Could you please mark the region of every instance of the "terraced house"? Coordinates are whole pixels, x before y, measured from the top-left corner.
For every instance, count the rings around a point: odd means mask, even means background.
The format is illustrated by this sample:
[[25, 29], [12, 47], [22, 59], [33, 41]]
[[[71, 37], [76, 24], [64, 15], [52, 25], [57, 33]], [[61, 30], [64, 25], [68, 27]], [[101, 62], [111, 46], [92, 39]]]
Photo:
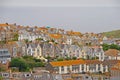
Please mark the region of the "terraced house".
[[0, 63], [6, 63], [7, 61], [11, 61], [11, 55], [8, 50], [9, 49], [0, 49]]
[[88, 72], [93, 73], [97, 73], [99, 72], [103, 73], [108, 72], [108, 66], [102, 63], [104, 62], [97, 60], [70, 60], [68, 61], [62, 61], [54, 62], [50, 62], [47, 67], [49, 67], [47, 69], [54, 72], [55, 73], [63, 74], [70, 73], [87, 73], [85, 72], [90, 73]]

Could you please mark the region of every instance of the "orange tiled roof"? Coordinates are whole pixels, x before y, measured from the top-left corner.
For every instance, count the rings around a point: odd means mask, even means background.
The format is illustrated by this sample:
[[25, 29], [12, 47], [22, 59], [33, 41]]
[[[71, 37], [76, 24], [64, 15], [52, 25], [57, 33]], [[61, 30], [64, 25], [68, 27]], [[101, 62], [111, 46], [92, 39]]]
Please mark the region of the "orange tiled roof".
[[37, 29], [39, 30], [49, 30], [45, 27], [41, 27], [39, 28]]
[[63, 61], [51, 62], [50, 63], [53, 67], [58, 66], [68, 66], [73, 65], [86, 64], [102, 64], [102, 61], [96, 60], [71, 60], [67, 61]]
[[67, 34], [70, 35], [81, 35], [81, 33], [79, 32], [67, 31]]
[[9, 25], [8, 24], [0, 24], [0, 27], [4, 27]]
[[114, 68], [111, 68], [111, 70], [120, 70], [120, 69], [116, 68], [112, 67]]
[[118, 63], [113, 66], [112, 66], [111, 70], [119, 70], [120, 72], [120, 62], [118, 62]]
[[105, 55], [110, 56], [117, 56], [118, 54], [119, 52], [120, 54], [120, 51], [119, 51], [115, 49], [110, 49], [106, 51], [105, 54]]
[[70, 60], [68, 61], [63, 61], [51, 62], [50, 63], [53, 67], [58, 66], [67, 66], [74, 65], [85, 64], [85, 61], [83, 60]]
[[11, 41], [6, 43], [9, 45], [16, 45], [17, 48], [18, 46], [16, 42], [17, 41]]
[[6, 30], [4, 28], [0, 27], [0, 31]]
[[56, 39], [58, 39], [62, 37], [62, 35], [60, 34], [49, 34], [50, 37]]

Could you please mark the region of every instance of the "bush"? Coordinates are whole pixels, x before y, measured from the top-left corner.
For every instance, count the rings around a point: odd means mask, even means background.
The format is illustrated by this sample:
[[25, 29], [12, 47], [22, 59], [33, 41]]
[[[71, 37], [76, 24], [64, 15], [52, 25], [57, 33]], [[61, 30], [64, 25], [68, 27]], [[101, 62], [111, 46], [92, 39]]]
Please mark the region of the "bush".
[[29, 70], [34, 68], [35, 67], [44, 67], [45, 65], [40, 59], [36, 59], [31, 56], [25, 56], [21, 58], [14, 58], [11, 60], [10, 67], [15, 67], [19, 68], [19, 71], [29, 71]]
[[58, 58], [57, 61], [63, 61], [65, 59], [61, 58]]
[[19, 71], [28, 71], [28, 67], [29, 67], [25, 62], [23, 59], [19, 58], [14, 58], [11, 60], [10, 67], [18, 67], [19, 69]]
[[78, 58], [76, 57], [71, 58], [74, 60], [75, 60]]

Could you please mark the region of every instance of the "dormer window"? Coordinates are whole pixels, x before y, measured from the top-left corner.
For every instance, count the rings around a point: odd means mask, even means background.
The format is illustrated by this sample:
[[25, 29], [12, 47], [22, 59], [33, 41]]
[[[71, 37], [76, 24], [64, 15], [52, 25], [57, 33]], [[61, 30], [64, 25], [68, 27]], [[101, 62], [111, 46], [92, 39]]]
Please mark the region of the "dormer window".
[[39, 49], [37, 49], [37, 53], [39, 53]]

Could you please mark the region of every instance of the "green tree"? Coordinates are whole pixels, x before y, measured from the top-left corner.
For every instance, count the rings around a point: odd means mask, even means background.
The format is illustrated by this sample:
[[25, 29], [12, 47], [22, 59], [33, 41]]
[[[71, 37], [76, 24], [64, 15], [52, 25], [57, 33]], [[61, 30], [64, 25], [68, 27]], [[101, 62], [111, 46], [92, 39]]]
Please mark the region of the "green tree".
[[65, 59], [66, 60], [71, 60], [71, 58], [67, 56]]
[[39, 40], [40, 41], [44, 39], [42, 38], [38, 38], [35, 40]]
[[30, 71], [28, 70], [29, 68], [29, 67], [25, 62], [23, 59], [19, 58], [13, 58], [11, 61], [10, 66], [13, 67], [18, 67], [19, 69], [19, 71]]
[[51, 42], [55, 42], [52, 38]]
[[35, 67], [44, 67], [45, 65], [46, 64], [39, 59], [37, 59], [31, 56], [24, 56], [20, 58], [14, 58], [11, 60], [10, 67], [15, 67], [19, 68], [19, 71], [29, 71], [29, 70], [34, 68]]
[[74, 60], [76, 60], [78, 58], [74, 56], [74, 57], [71, 58]]
[[28, 43], [29, 42], [28, 39], [23, 40], [26, 42], [24, 43]]
[[110, 47], [110, 49], [115, 49], [119, 50], [119, 46], [115, 44], [111, 44]]
[[65, 59], [61, 58], [58, 58], [57, 61], [63, 61]]
[[108, 50], [109, 49], [115, 49], [120, 50], [120, 46], [115, 44], [107, 45], [109, 44], [103, 44], [102, 46], [104, 51]]
[[3, 71], [5, 71], [5, 68], [1, 66], [0, 67], [0, 72]]
[[19, 36], [16, 32], [14, 35], [13, 41], [18, 41], [18, 38]]
[[85, 56], [88, 58], [85, 59], [89, 60], [90, 58], [90, 56], [89, 55]]
[[110, 46], [107, 44], [103, 44], [102, 46], [104, 51], [108, 50]]
[[3, 78], [0, 74], [0, 80], [3, 80]]

